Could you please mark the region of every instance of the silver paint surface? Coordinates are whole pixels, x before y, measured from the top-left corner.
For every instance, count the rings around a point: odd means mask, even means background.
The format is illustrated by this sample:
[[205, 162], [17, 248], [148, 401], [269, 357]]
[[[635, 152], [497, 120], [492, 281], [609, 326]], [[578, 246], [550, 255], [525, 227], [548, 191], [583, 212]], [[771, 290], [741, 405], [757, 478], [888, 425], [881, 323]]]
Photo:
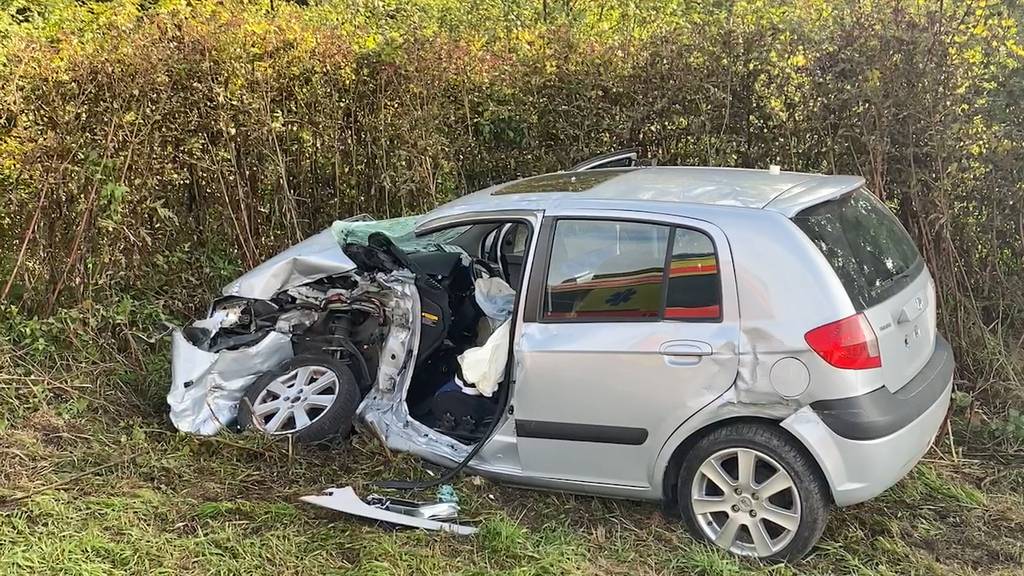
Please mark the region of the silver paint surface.
[[[808, 406], [813, 401], [857, 396], [885, 386], [896, 391], [926, 363], [935, 343], [935, 288], [927, 271], [898, 294], [864, 313], [878, 336], [884, 364], [879, 370], [838, 370], [824, 362], [803, 340], [807, 331], [857, 312], [825, 258], [788, 217], [804, 208], [862, 186], [862, 178], [715, 168], [660, 167], [625, 170], [577, 192], [548, 191], [497, 195], [503, 184], [458, 199], [421, 216], [416, 227], [419, 232], [502, 219], [528, 218], [537, 232], [542, 216], [616, 217], [696, 227], [714, 238], [721, 270], [723, 319], [718, 323], [657, 322], [590, 324], [525, 323], [521, 302], [514, 315], [512, 383], [510, 409], [501, 414], [497, 430], [470, 464], [469, 470], [513, 484], [617, 497], [657, 500], [666, 497], [673, 453], [689, 438], [707, 427], [734, 418], [757, 418], [778, 423], [802, 442], [822, 466], [837, 504], [846, 505], [874, 496], [902, 477], [927, 449], [948, 407], [949, 392], [908, 427], [878, 441], [856, 442], [836, 437]], [[389, 330], [376, 383], [357, 410], [358, 427], [379, 437], [391, 449], [409, 452], [435, 463], [454, 467], [471, 449], [411, 419], [405, 401], [419, 337], [419, 299], [409, 273], [398, 272], [382, 280], [391, 293]], [[351, 261], [322, 233], [263, 264], [224, 290], [265, 299], [278, 290], [351, 269]], [[650, 435], [642, 446], [630, 446], [517, 438], [515, 418], [646, 428]], [[771, 369], [781, 359], [794, 359], [806, 366], [808, 384], [800, 393], [785, 398], [771, 384]], [[710, 356], [666, 357], [662, 345], [683, 340], [713, 350]], [[536, 232], [524, 263], [523, 278], [529, 278], [539, 249]]]

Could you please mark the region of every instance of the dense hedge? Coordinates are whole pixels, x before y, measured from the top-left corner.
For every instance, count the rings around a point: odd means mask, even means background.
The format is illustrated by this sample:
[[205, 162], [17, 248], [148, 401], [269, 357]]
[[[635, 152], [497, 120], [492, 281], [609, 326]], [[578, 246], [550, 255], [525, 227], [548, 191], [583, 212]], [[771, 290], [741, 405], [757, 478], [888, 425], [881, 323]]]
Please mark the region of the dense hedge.
[[953, 337], [972, 383], [1017, 381], [1024, 322], [1024, 57], [1017, 4], [937, 2], [717, 1], [628, 3], [476, 0], [348, 1], [301, 7], [291, 3], [200, 0], [87, 2], [8, 0], [0, 24], [0, 289], [5, 300], [29, 314], [50, 314], [55, 308], [107, 301], [118, 294], [180, 302], [203, 301], [210, 276], [254, 263], [339, 217], [361, 212], [384, 216], [418, 212], [488, 183], [560, 168], [593, 154], [635, 144], [663, 163], [764, 167], [773, 162], [795, 170], [863, 174], [914, 233], [940, 283], [944, 330]]

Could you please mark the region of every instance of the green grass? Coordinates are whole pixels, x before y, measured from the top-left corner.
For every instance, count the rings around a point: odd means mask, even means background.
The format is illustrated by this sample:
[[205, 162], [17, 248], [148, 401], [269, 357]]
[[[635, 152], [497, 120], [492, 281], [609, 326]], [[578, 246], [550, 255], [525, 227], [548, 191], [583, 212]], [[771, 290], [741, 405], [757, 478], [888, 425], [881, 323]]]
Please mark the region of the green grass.
[[[936, 450], [902, 482], [875, 501], [834, 513], [821, 543], [805, 561], [793, 566], [772, 566], [731, 557], [687, 538], [676, 520], [654, 505], [515, 489], [465, 476], [456, 483], [466, 520], [482, 528], [475, 537], [390, 530], [301, 503], [298, 498], [328, 486], [352, 484], [364, 496], [373, 491], [369, 481], [422, 475], [419, 461], [407, 455], [389, 453], [371, 438], [357, 437], [333, 447], [299, 447], [243, 434], [201, 439], [178, 434], [166, 424], [161, 398], [167, 379], [166, 345], [100, 339], [91, 327], [72, 332], [59, 322], [12, 343], [0, 342], [0, 574], [350, 574], [357, 575], [446, 574], [570, 575], [591, 574], [795, 575], [1020, 574], [1024, 565], [1024, 474], [997, 460], [954, 458]], [[40, 344], [25, 347], [25, 338]]]

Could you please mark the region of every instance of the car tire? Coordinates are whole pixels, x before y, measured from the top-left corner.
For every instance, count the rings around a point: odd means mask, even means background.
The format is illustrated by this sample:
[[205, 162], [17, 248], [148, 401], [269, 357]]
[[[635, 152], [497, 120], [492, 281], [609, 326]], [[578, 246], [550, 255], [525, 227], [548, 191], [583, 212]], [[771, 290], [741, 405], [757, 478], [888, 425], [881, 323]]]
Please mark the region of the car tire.
[[722, 426], [701, 438], [689, 451], [680, 469], [677, 486], [678, 505], [684, 523], [695, 538], [709, 542], [734, 553], [770, 561], [796, 561], [811, 550], [823, 532], [831, 505], [828, 489], [816, 463], [806, 450], [779, 427], [768, 424], [746, 422]]
[[360, 396], [356, 379], [350, 369], [340, 361], [328, 356], [303, 355], [292, 358], [276, 369], [264, 373], [247, 388], [239, 405], [238, 422], [241, 429], [252, 429], [273, 436], [289, 436], [301, 443], [313, 443], [346, 436], [351, 432]]

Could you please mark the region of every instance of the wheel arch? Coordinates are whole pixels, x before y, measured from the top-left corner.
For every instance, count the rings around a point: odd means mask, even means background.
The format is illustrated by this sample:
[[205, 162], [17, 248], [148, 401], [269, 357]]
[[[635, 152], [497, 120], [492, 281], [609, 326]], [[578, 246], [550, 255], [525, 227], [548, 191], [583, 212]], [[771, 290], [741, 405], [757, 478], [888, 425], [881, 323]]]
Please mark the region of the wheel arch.
[[763, 416], [749, 415], [736, 415], [709, 422], [687, 435], [673, 448], [662, 474], [661, 492], [665, 510], [676, 511], [678, 476], [686, 456], [692, 447], [703, 438], [714, 431], [725, 427], [742, 423], [750, 423], [768, 425], [780, 431], [794, 443], [814, 464], [814, 468], [819, 480], [826, 489], [831, 500], [832, 495], [829, 482], [817, 459], [807, 448], [802, 441], [781, 425], [782, 420]]

